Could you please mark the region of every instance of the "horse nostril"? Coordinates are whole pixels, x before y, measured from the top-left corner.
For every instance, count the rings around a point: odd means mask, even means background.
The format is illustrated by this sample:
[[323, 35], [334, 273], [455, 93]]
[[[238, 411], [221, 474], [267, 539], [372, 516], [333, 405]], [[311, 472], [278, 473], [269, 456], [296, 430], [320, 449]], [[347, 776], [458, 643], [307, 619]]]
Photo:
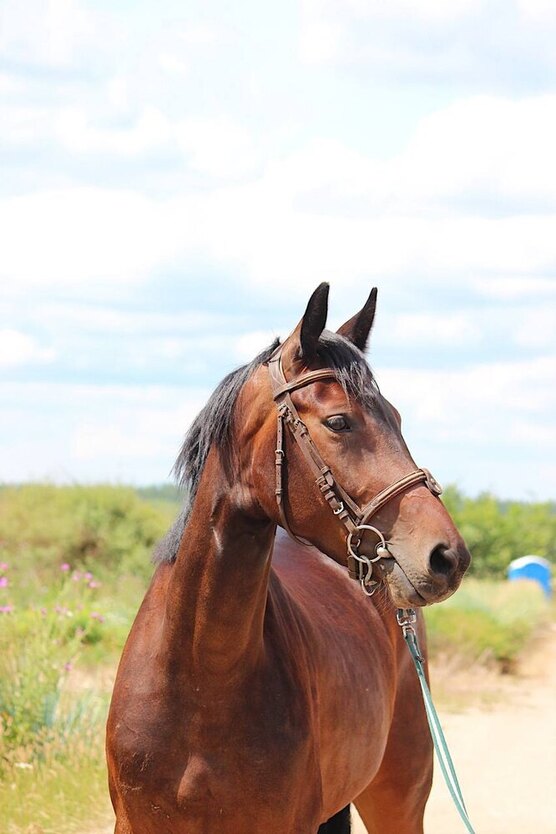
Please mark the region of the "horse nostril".
[[447, 577], [453, 573], [456, 566], [457, 558], [455, 552], [443, 544], [439, 544], [431, 551], [430, 558], [430, 569], [433, 574], [440, 575]]

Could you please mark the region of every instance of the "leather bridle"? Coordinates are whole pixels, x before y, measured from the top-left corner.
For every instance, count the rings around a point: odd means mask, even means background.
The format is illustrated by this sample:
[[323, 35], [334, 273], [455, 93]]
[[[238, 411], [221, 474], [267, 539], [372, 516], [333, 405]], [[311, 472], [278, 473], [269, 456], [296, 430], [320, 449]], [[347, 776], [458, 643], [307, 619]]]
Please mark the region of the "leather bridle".
[[[367, 595], [371, 595], [379, 584], [372, 578], [373, 564], [392, 556], [382, 532], [367, 522], [392, 499], [414, 486], [423, 483], [436, 497], [441, 494], [442, 488], [427, 469], [421, 468], [414, 470], [378, 493], [374, 498], [362, 507], [353, 500], [336, 480], [330, 468], [322, 458], [305, 424], [300, 417], [290, 395], [294, 391], [314, 382], [326, 380], [338, 381], [335, 372], [329, 368], [309, 372], [288, 382], [285, 377], [282, 366], [282, 345], [280, 345], [268, 362], [273, 397], [277, 404], [277, 438], [275, 454], [276, 487], [275, 491], [281, 524], [292, 538], [306, 544], [293, 533], [287, 520], [284, 499], [284, 472], [286, 461], [284, 438], [284, 425], [288, 426], [308, 465], [315, 477], [316, 483], [335, 516], [343, 523], [347, 531], [347, 564], [350, 577], [358, 581]], [[374, 531], [379, 540], [375, 548], [376, 557], [371, 558], [358, 552], [364, 530]]]

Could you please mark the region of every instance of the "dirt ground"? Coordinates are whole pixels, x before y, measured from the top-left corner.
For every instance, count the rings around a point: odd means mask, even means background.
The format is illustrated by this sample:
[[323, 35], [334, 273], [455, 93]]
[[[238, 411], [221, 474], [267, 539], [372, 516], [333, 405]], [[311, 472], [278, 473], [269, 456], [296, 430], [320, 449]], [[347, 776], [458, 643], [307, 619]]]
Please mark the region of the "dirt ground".
[[[556, 626], [539, 642], [521, 668], [519, 678], [501, 678], [490, 703], [459, 712], [440, 710], [442, 724], [455, 764], [460, 784], [476, 834], [556, 834]], [[466, 830], [454, 807], [438, 767], [436, 767], [433, 788], [425, 816], [425, 834], [457, 834]], [[364, 834], [365, 829], [358, 817], [354, 821], [354, 834]], [[473, 684], [479, 688], [482, 681], [478, 680]]]
[[[433, 668], [433, 694], [436, 682], [450, 706], [439, 710], [441, 720], [454, 761], [470, 817], [477, 834], [556, 834], [556, 625], [540, 639], [521, 666], [518, 676], [490, 677], [482, 671], [462, 673]], [[437, 768], [425, 819], [425, 834], [457, 834], [465, 829], [454, 808], [441, 774]], [[365, 834], [366, 830], [354, 811], [353, 834]], [[112, 834], [112, 825], [85, 834]], [[476, 705], [462, 707], [469, 700]]]

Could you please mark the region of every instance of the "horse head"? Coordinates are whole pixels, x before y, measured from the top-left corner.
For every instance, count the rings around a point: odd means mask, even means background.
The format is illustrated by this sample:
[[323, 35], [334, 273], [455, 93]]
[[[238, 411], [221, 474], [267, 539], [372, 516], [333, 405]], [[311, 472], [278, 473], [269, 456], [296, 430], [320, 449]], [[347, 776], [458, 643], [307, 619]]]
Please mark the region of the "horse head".
[[334, 333], [325, 330], [329, 286], [323, 283], [313, 292], [300, 323], [267, 361], [260, 365], [247, 381], [240, 395], [235, 422], [241, 465], [241, 488], [253, 513], [282, 525], [293, 535], [313, 545], [340, 564], [349, 566], [351, 575], [360, 580], [368, 593], [380, 585], [386, 585], [397, 607], [422, 606], [443, 600], [456, 590], [470, 561], [469, 552], [439, 497], [440, 488], [427, 470], [417, 469], [402, 435], [400, 414], [382, 394], [363, 355], [375, 316], [376, 288], [360, 311]]

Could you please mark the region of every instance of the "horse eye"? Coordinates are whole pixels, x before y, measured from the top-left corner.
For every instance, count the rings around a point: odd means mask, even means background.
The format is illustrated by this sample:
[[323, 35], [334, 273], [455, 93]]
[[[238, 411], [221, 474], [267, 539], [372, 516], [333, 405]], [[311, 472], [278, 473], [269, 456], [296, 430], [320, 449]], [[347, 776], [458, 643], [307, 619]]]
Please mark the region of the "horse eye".
[[350, 430], [349, 424], [347, 420], [344, 416], [340, 415], [336, 415], [329, 418], [324, 421], [326, 426], [335, 432], [345, 432]]

